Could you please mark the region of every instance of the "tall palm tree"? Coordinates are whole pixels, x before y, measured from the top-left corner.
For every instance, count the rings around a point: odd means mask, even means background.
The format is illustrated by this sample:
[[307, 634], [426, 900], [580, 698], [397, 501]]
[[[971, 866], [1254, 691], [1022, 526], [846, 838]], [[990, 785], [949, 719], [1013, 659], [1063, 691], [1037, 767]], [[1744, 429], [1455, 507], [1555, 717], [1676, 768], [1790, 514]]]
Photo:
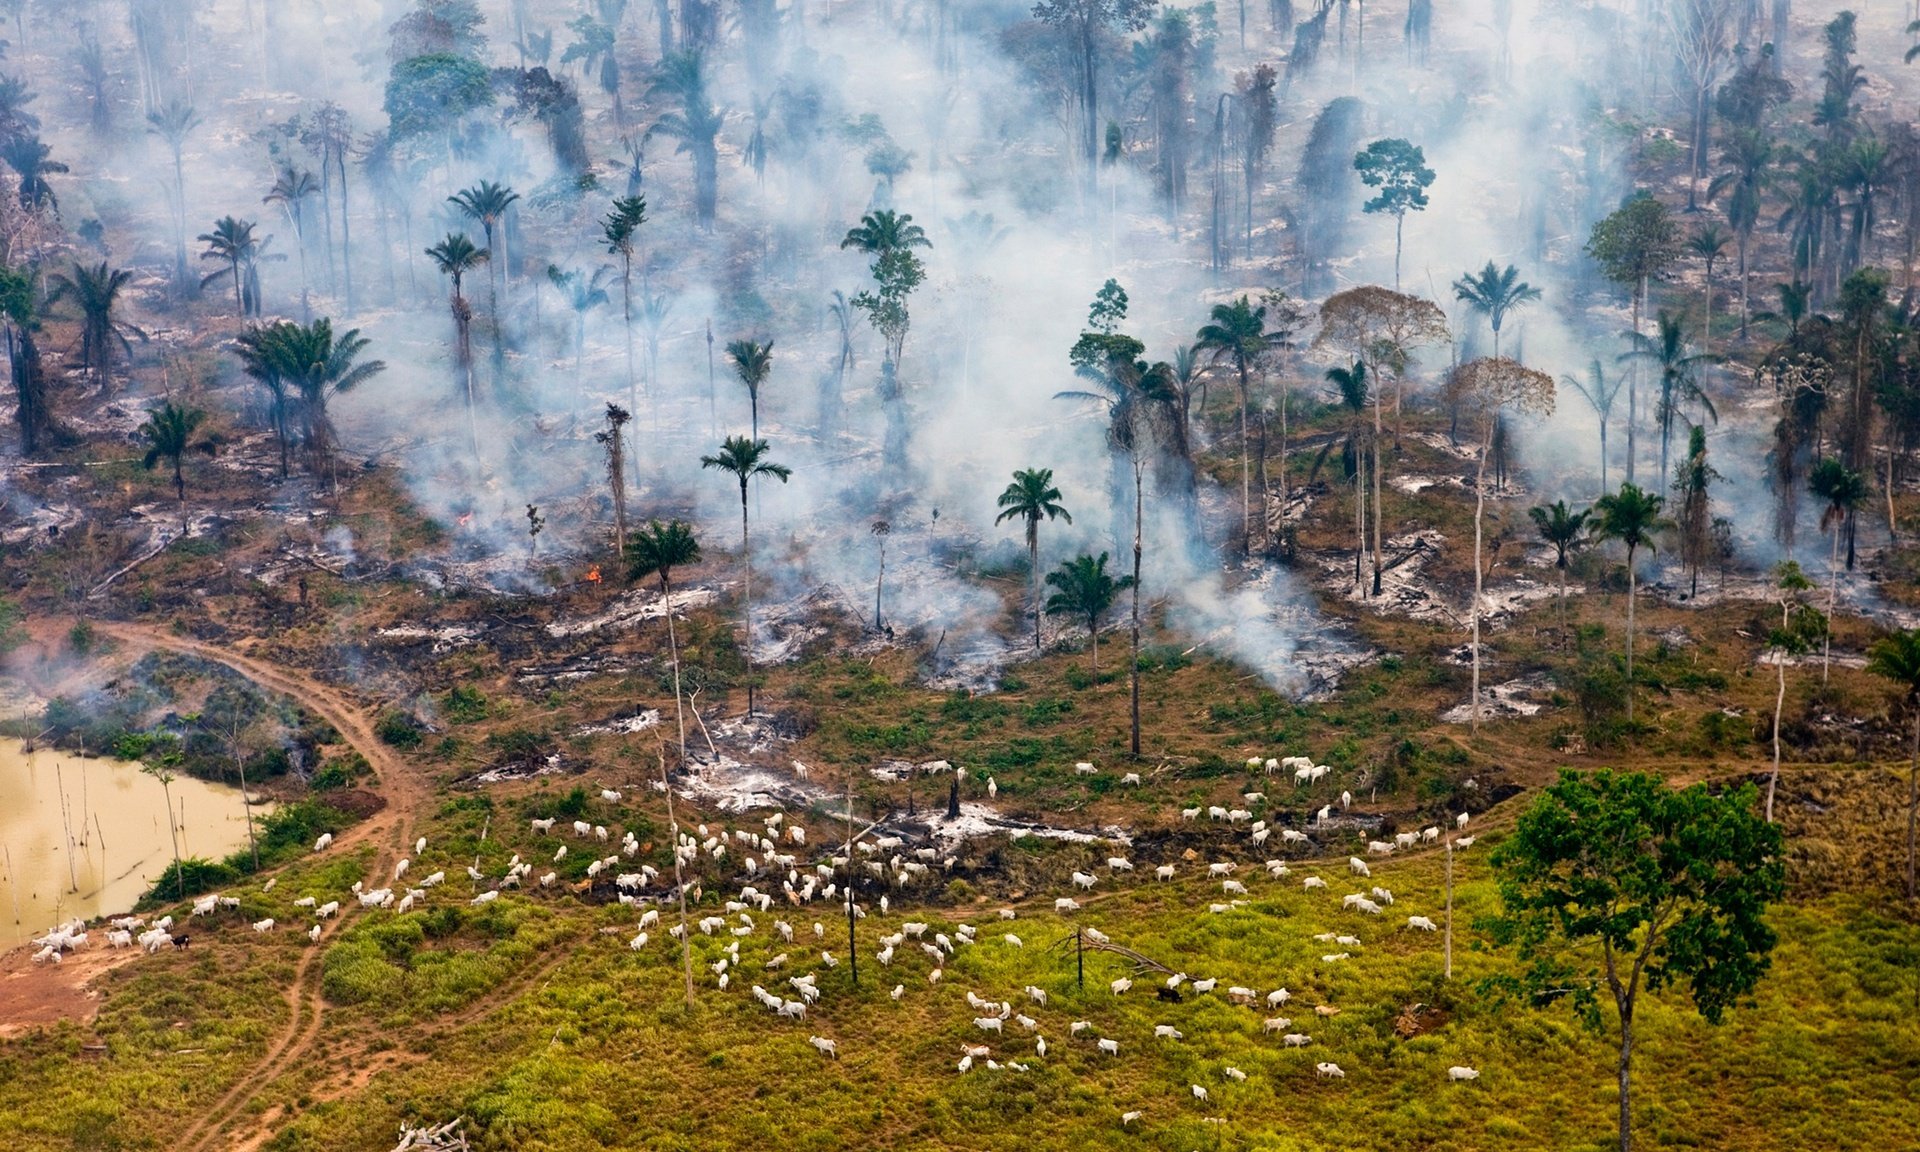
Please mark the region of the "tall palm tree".
[[[602, 235], [608, 254], [619, 257], [621, 266], [623, 332], [629, 393], [630, 411], [638, 412], [633, 333], [633, 314], [631, 284], [632, 265], [636, 247], [635, 240], [640, 225], [646, 222], [646, 202], [643, 196], [615, 197], [610, 211], [602, 221]], [[635, 456], [636, 480], [638, 476], [639, 462], [637, 452]]]
[[1702, 366], [1722, 362], [1724, 357], [1710, 353], [1694, 351], [1687, 339], [1682, 318], [1663, 309], [1657, 314], [1657, 334], [1651, 337], [1637, 332], [1625, 334], [1633, 348], [1618, 359], [1642, 359], [1657, 367], [1660, 373], [1660, 396], [1656, 412], [1661, 438], [1660, 476], [1669, 476], [1669, 448], [1674, 421], [1686, 403], [1698, 404], [1709, 419], [1717, 423], [1717, 411], [1701, 386], [1699, 371]]
[[490, 250], [473, 246], [469, 237], [461, 233], [449, 233], [442, 242], [425, 251], [441, 273], [449, 277], [452, 288], [450, 305], [456, 328], [458, 366], [461, 373], [470, 434], [470, 447], [475, 460], [479, 458], [470, 336], [472, 310], [462, 292], [463, 279], [467, 272], [489, 260]]
[[1366, 467], [1373, 429], [1367, 418], [1370, 396], [1367, 366], [1364, 360], [1355, 360], [1350, 367], [1335, 367], [1326, 371], [1325, 378], [1335, 386], [1337, 407], [1345, 429], [1344, 435], [1327, 443], [1315, 461], [1310, 477], [1316, 475], [1337, 444], [1341, 450], [1343, 471], [1354, 483], [1356, 544], [1354, 575], [1356, 586], [1364, 587], [1363, 564], [1366, 552]]
[[1746, 337], [1748, 315], [1748, 254], [1753, 232], [1759, 221], [1761, 205], [1773, 179], [1772, 165], [1776, 154], [1775, 146], [1764, 133], [1756, 129], [1735, 129], [1722, 143], [1722, 156], [1727, 166], [1708, 186], [1708, 201], [1712, 201], [1725, 192], [1727, 196], [1726, 213], [1735, 237], [1740, 284], [1741, 337]]
[[[448, 198], [463, 214], [481, 225], [488, 252], [502, 251], [497, 244], [496, 234], [512, 204], [520, 199], [519, 194], [503, 184], [485, 180]], [[496, 360], [502, 353], [502, 339], [498, 296], [491, 267], [496, 263], [500, 269], [500, 282], [505, 283], [508, 263], [503, 259], [490, 264], [488, 276], [490, 323], [493, 329]]]
[[215, 446], [211, 439], [197, 434], [207, 419], [207, 413], [199, 408], [179, 408], [169, 400], [159, 407], [149, 410], [149, 420], [137, 430], [148, 443], [148, 450], [143, 459], [143, 467], [151, 471], [162, 459], [169, 461], [179, 501], [184, 505], [185, 491], [183, 460], [188, 453], [198, 451], [212, 456]]
[[253, 221], [222, 217], [213, 222], [213, 230], [195, 237], [208, 248], [200, 254], [200, 259], [216, 259], [228, 266], [199, 278], [202, 288], [224, 276], [231, 276], [234, 283], [234, 305], [243, 317], [252, 317], [259, 309], [248, 306], [248, 272], [259, 252], [259, 240], [253, 236]]
[[1910, 772], [1906, 856], [1906, 893], [1910, 902], [1916, 898], [1916, 813], [1920, 813], [1920, 629], [1896, 632], [1877, 641], [1870, 650], [1867, 668], [1870, 672], [1892, 681], [1900, 691], [1902, 700], [1913, 720], [1915, 737], [1912, 765]]
[[50, 159], [52, 149], [35, 136], [28, 135], [0, 139], [0, 158], [15, 171], [19, 178], [17, 198], [21, 206], [31, 211], [50, 209], [56, 217], [59, 212], [57, 196], [45, 177], [50, 174], [67, 173], [68, 165]]
[[1274, 337], [1266, 329], [1266, 306], [1252, 306], [1245, 294], [1231, 304], [1217, 304], [1211, 309], [1211, 321], [1198, 330], [1195, 349], [1206, 354], [1216, 363], [1227, 362], [1232, 364], [1237, 374], [1240, 404], [1240, 424], [1243, 512], [1243, 546], [1250, 553], [1253, 547], [1250, 481], [1251, 473], [1248, 415], [1250, 404], [1250, 373], [1274, 346]]
[[769, 449], [768, 441], [734, 436], [723, 441], [718, 454], [701, 456], [702, 467], [724, 471], [734, 476], [739, 484], [742, 515], [742, 551], [745, 576], [743, 584], [744, 651], [748, 688], [748, 716], [754, 713], [755, 689], [753, 677], [752, 590], [752, 560], [748, 512], [749, 488], [757, 477], [771, 476], [785, 484], [790, 478], [792, 469], [766, 459]]
[[174, 173], [174, 208], [177, 240], [175, 275], [177, 290], [184, 292], [187, 278], [186, 229], [186, 207], [184, 197], [184, 178], [183, 149], [187, 136], [203, 122], [190, 103], [175, 97], [146, 115], [150, 133], [160, 137], [168, 146], [172, 154]]
[[1529, 508], [1529, 515], [1541, 540], [1555, 549], [1555, 567], [1559, 572], [1561, 613], [1564, 621], [1567, 593], [1567, 574], [1570, 558], [1583, 544], [1590, 510], [1571, 511], [1564, 499], [1550, 505]]
[[1097, 557], [1083, 555], [1061, 563], [1055, 571], [1047, 574], [1046, 583], [1058, 590], [1048, 597], [1044, 610], [1050, 615], [1067, 615], [1083, 618], [1088, 625], [1091, 649], [1091, 670], [1096, 682], [1098, 678], [1098, 643], [1099, 619], [1111, 608], [1119, 593], [1133, 587], [1133, 577], [1126, 575], [1115, 578], [1105, 570], [1110, 555], [1104, 551]]
[[1835, 617], [1839, 563], [1839, 543], [1843, 528], [1856, 509], [1864, 502], [1868, 494], [1866, 476], [1848, 468], [1837, 458], [1829, 457], [1816, 464], [1809, 477], [1809, 487], [1814, 496], [1825, 502], [1820, 521], [1821, 530], [1831, 533], [1827, 626], [1823, 647], [1823, 684], [1828, 681], [1831, 659], [1831, 640]]
[[286, 478], [290, 471], [290, 416], [292, 385], [283, 374], [283, 363], [274, 353], [274, 334], [271, 326], [252, 326], [236, 339], [237, 350], [244, 372], [268, 392], [270, 413], [279, 450], [281, 477]]
[[148, 336], [143, 330], [116, 317], [122, 294], [133, 275], [124, 269], [111, 269], [106, 262], [86, 265], [75, 262], [68, 273], [54, 273], [49, 279], [52, 290], [48, 298], [49, 305], [68, 301], [78, 310], [81, 329], [81, 356], [83, 364], [99, 378], [103, 388], [110, 386], [113, 351], [117, 346], [131, 361], [132, 351], [129, 334], [145, 342]]
[[1596, 415], [1599, 431], [1600, 488], [1603, 493], [1607, 488], [1607, 449], [1608, 427], [1614, 405], [1624, 381], [1620, 376], [1608, 382], [1601, 360], [1596, 357], [1590, 362], [1588, 379], [1585, 383], [1570, 375], [1562, 377], [1562, 381], [1585, 399]]
[[726, 347], [726, 352], [738, 377], [748, 390], [751, 414], [751, 436], [757, 441], [758, 401], [761, 387], [770, 374], [772, 363], [773, 340], [762, 344], [755, 340], [732, 340]]
[[20, 430], [22, 455], [31, 457], [55, 437], [58, 428], [51, 409], [48, 383], [37, 341], [42, 324], [39, 277], [32, 267], [17, 269], [0, 265], [0, 328], [4, 328], [5, 346], [16, 400], [15, 421]]
[[1501, 269], [1490, 259], [1480, 272], [1464, 275], [1452, 284], [1456, 299], [1467, 304], [1475, 312], [1488, 318], [1493, 338], [1493, 356], [1500, 357], [1500, 339], [1504, 320], [1508, 312], [1541, 299], [1541, 290], [1519, 280], [1518, 268], [1511, 264]]
[[320, 192], [320, 186], [311, 171], [296, 168], [290, 163], [282, 165], [269, 192], [263, 199], [263, 203], [280, 204], [294, 232], [301, 279], [302, 321], [311, 319], [308, 282], [306, 233], [304, 225], [305, 201]]
[[664, 523], [656, 519], [634, 534], [627, 542], [627, 561], [630, 579], [643, 579], [650, 575], [657, 576], [661, 586], [663, 609], [669, 635], [680, 752], [682, 763], [686, 761], [686, 726], [682, 701], [680, 661], [671, 600], [672, 570], [697, 563], [700, 559], [700, 548], [692, 527], [684, 521], [674, 520]]
[[917, 247], [932, 247], [922, 226], [914, 223], [912, 215], [889, 209], [880, 209], [863, 215], [859, 225], [849, 230], [839, 246], [843, 249], [851, 248], [869, 255], [880, 256]]
[[716, 216], [718, 159], [716, 139], [724, 123], [724, 110], [714, 107], [708, 87], [703, 54], [698, 49], [666, 56], [647, 92], [648, 100], [671, 98], [678, 102], [679, 109], [661, 114], [650, 129], [678, 140], [678, 151], [692, 156], [694, 171], [694, 204], [697, 223], [704, 229], [710, 229]]
[[1703, 225], [1690, 236], [1687, 243], [1688, 250], [1703, 261], [1705, 272], [1703, 290], [1703, 342], [1711, 344], [1711, 325], [1713, 310], [1713, 275], [1715, 265], [1724, 254], [1729, 239], [1716, 223], [1710, 222]]
[[1633, 663], [1635, 628], [1636, 573], [1635, 568], [1638, 550], [1655, 551], [1655, 536], [1674, 527], [1671, 522], [1660, 515], [1664, 498], [1642, 490], [1630, 482], [1623, 482], [1618, 491], [1601, 496], [1592, 509], [1595, 519], [1594, 534], [1601, 539], [1617, 540], [1627, 548], [1627, 571], [1629, 579], [1625, 665], [1627, 686], [1627, 718], [1630, 723], [1633, 717]]
[[564, 271], [550, 264], [547, 270], [548, 278], [561, 293], [566, 305], [575, 313], [576, 377], [580, 373], [583, 362], [586, 320], [589, 313], [610, 301], [604, 285], [608, 270], [604, 267], [597, 268], [589, 275], [577, 269]]
[[1028, 547], [1032, 585], [1032, 609], [1036, 652], [1041, 646], [1040, 620], [1042, 608], [1040, 593], [1041, 572], [1038, 566], [1038, 532], [1041, 519], [1064, 519], [1071, 525], [1072, 517], [1059, 502], [1063, 493], [1053, 485], [1052, 469], [1023, 469], [1014, 471], [1012, 481], [996, 500], [1002, 510], [995, 519], [995, 525], [1017, 518], [1024, 521], [1026, 542]]

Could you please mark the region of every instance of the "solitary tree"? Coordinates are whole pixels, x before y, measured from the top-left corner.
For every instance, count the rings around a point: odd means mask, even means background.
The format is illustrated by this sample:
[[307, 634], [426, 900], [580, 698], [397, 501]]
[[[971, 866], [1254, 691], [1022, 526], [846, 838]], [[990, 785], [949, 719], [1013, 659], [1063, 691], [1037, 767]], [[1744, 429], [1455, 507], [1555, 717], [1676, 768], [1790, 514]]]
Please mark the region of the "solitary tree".
[[112, 269], [104, 262], [88, 266], [75, 262], [69, 272], [52, 274], [47, 304], [71, 303], [77, 311], [81, 329], [81, 361], [94, 374], [104, 389], [110, 386], [113, 352], [116, 347], [131, 360], [132, 347], [128, 337], [133, 336], [144, 342], [148, 337], [142, 329], [119, 319], [122, 294], [132, 279], [132, 273], [123, 269]]
[[743, 339], [730, 342], [725, 349], [736, 374], [749, 393], [752, 439], [757, 441], [758, 401], [761, 387], [770, 374], [772, 363], [773, 340], [762, 344], [754, 340]]
[[1243, 523], [1243, 547], [1251, 553], [1253, 537], [1250, 480], [1251, 476], [1248, 413], [1250, 405], [1250, 374], [1275, 343], [1266, 326], [1267, 309], [1264, 305], [1254, 306], [1245, 294], [1230, 304], [1215, 304], [1211, 311], [1211, 321], [1198, 330], [1195, 349], [1207, 354], [1215, 363], [1230, 362], [1236, 371], [1240, 405]]
[[149, 420], [137, 430], [149, 446], [142, 463], [150, 471], [163, 459], [169, 461], [178, 500], [184, 505], [185, 490], [183, 460], [191, 452], [201, 452], [210, 456], [214, 451], [214, 441], [198, 433], [207, 418], [207, 413], [197, 408], [182, 408], [169, 401], [149, 411]]
[[686, 730], [681, 687], [681, 672], [673, 612], [671, 582], [673, 569], [691, 565], [700, 561], [700, 547], [692, 527], [679, 519], [666, 522], [653, 520], [628, 540], [626, 555], [630, 579], [641, 579], [656, 575], [661, 585], [663, 612], [667, 623], [673, 672], [673, 684], [681, 761], [686, 761]]
[[177, 899], [184, 899], [184, 870], [180, 856], [177, 819], [171, 804], [170, 787], [175, 778], [174, 774], [165, 764], [142, 764], [140, 770], [162, 784], [167, 813], [170, 836], [175, 865]]
[[1617, 491], [1601, 496], [1592, 509], [1596, 517], [1594, 531], [1599, 538], [1617, 540], [1626, 547], [1628, 580], [1625, 664], [1627, 687], [1627, 717], [1630, 723], [1633, 716], [1633, 661], [1635, 630], [1636, 570], [1637, 553], [1642, 548], [1653, 552], [1657, 535], [1672, 528], [1672, 522], [1660, 516], [1664, 498], [1642, 490], [1629, 481], [1623, 483]]
[[1831, 639], [1835, 618], [1839, 564], [1839, 543], [1843, 528], [1852, 514], [1864, 501], [1868, 493], [1865, 476], [1846, 467], [1838, 458], [1830, 457], [1819, 462], [1808, 477], [1811, 493], [1825, 503], [1820, 522], [1821, 529], [1830, 533], [1829, 589], [1826, 634], [1823, 641], [1823, 684], [1828, 681], [1831, 661]]
[[1456, 299], [1466, 304], [1475, 312], [1487, 317], [1493, 338], [1493, 355], [1499, 357], [1502, 326], [1508, 312], [1541, 299], [1541, 291], [1518, 279], [1518, 269], [1511, 264], [1500, 270], [1491, 259], [1480, 272], [1465, 275], [1454, 282], [1453, 287]]
[[1032, 584], [1032, 607], [1035, 649], [1041, 648], [1040, 620], [1042, 608], [1040, 591], [1042, 578], [1038, 563], [1038, 532], [1041, 519], [1064, 519], [1071, 525], [1072, 517], [1059, 502], [1063, 493], [1053, 485], [1052, 469], [1023, 469], [1014, 471], [1012, 481], [998, 497], [997, 504], [1003, 510], [996, 516], [995, 525], [1017, 518], [1024, 521]]
[[471, 452], [477, 461], [479, 457], [470, 335], [472, 310], [462, 291], [463, 279], [468, 272], [489, 260], [490, 250], [475, 247], [465, 233], [449, 232], [443, 241], [424, 252], [451, 282], [450, 308], [456, 327], [456, 351], [469, 427]]
[[147, 117], [150, 132], [160, 137], [168, 146], [172, 155], [174, 174], [174, 208], [176, 232], [176, 251], [175, 274], [176, 291], [185, 291], [187, 282], [186, 231], [186, 209], [184, 197], [184, 176], [183, 151], [186, 138], [202, 122], [191, 104], [176, 97], [150, 112]]
[[646, 203], [644, 196], [615, 197], [610, 211], [602, 221], [602, 232], [608, 254], [619, 257], [621, 262], [623, 330], [629, 391], [630, 411], [638, 411], [633, 335], [633, 314], [631, 284], [632, 265], [636, 247], [635, 240], [640, 225], [646, 222]]
[[1695, 231], [1687, 240], [1687, 248], [1690, 253], [1701, 260], [1704, 266], [1703, 299], [1703, 340], [1711, 344], [1711, 325], [1713, 310], [1713, 277], [1715, 264], [1723, 257], [1728, 241], [1727, 235], [1714, 223], [1709, 222]]
[[1567, 574], [1570, 558], [1584, 544], [1590, 510], [1571, 511], [1565, 500], [1560, 500], [1551, 505], [1537, 506], [1529, 509], [1529, 515], [1541, 540], [1555, 549], [1555, 567], [1559, 573], [1561, 610], [1564, 621], [1567, 592]]
[[1596, 357], [1590, 363], [1587, 382], [1583, 382], [1570, 375], [1562, 377], [1562, 382], [1573, 389], [1586, 401], [1596, 416], [1599, 441], [1600, 488], [1603, 493], [1607, 490], [1608, 430], [1612, 412], [1623, 382], [1620, 376], [1608, 381], [1601, 360]]
[[1703, 783], [1675, 791], [1653, 775], [1602, 770], [1588, 774], [1567, 769], [1518, 820], [1513, 834], [1494, 854], [1503, 911], [1490, 925], [1495, 943], [1514, 948], [1527, 965], [1520, 975], [1490, 979], [1490, 986], [1524, 994], [1541, 1006], [1565, 998], [1588, 1026], [1602, 1027], [1601, 994], [1611, 997], [1618, 1031], [1618, 1148], [1631, 1152], [1630, 1085], [1636, 1014], [1642, 993], [1683, 986], [1700, 1015], [1715, 1025], [1759, 984], [1776, 938], [1766, 921], [1767, 905], [1785, 895], [1783, 836], [1754, 813], [1755, 791], [1751, 783], [1715, 794]]
[[[1650, 280], [1665, 271], [1679, 256], [1681, 240], [1679, 227], [1664, 204], [1648, 195], [1638, 195], [1594, 225], [1585, 249], [1609, 279], [1629, 289], [1632, 301], [1632, 330], [1637, 336]], [[1636, 470], [1637, 375], [1629, 380], [1627, 428], [1627, 480], [1634, 481]]]
[[387, 368], [383, 361], [356, 362], [370, 343], [354, 328], [336, 334], [328, 317], [303, 325], [281, 320], [249, 334], [253, 354], [263, 358], [271, 373], [299, 395], [304, 441], [315, 473], [326, 472], [337, 487], [337, 477], [332, 472], [334, 432], [328, 409], [333, 396], [353, 389]]
[[274, 183], [262, 202], [280, 204], [294, 232], [301, 279], [301, 303], [303, 320], [310, 318], [307, 260], [307, 243], [304, 222], [305, 201], [320, 192], [320, 186], [312, 172], [286, 164], [279, 170]]
[[624, 426], [632, 419], [630, 411], [608, 401], [605, 412], [606, 428], [595, 434], [595, 440], [603, 446], [607, 467], [607, 474], [615, 519], [616, 556], [624, 558], [626, 550], [627, 522], [624, 457], [625, 453]]
[[1896, 632], [1875, 642], [1869, 653], [1868, 670], [1892, 682], [1899, 691], [1901, 701], [1914, 725], [1913, 761], [1910, 770], [1905, 879], [1907, 899], [1916, 899], [1916, 813], [1920, 813], [1920, 630], [1909, 629]]
[[1774, 801], [1781, 763], [1781, 723], [1786, 691], [1786, 667], [1791, 657], [1805, 653], [1809, 647], [1806, 623], [1797, 616], [1812, 613], [1799, 603], [1800, 594], [1813, 587], [1796, 561], [1788, 560], [1780, 563], [1774, 570], [1775, 584], [1779, 590], [1782, 613], [1782, 627], [1773, 631], [1768, 642], [1777, 669], [1777, 692], [1772, 724], [1772, 744], [1773, 762], [1766, 798], [1765, 819], [1773, 823]]
[[1046, 583], [1056, 589], [1048, 598], [1045, 609], [1048, 614], [1074, 616], [1084, 619], [1089, 629], [1092, 673], [1097, 682], [1099, 620], [1111, 607], [1120, 593], [1133, 586], [1133, 577], [1124, 574], [1117, 579], [1106, 571], [1109, 554], [1103, 551], [1098, 557], [1082, 555], [1063, 563], [1046, 577]]
[[724, 440], [718, 453], [701, 457], [702, 468], [721, 470], [734, 476], [739, 485], [742, 514], [742, 551], [745, 576], [743, 584], [744, 651], [748, 690], [748, 716], [754, 713], [753, 646], [751, 585], [752, 563], [748, 511], [748, 493], [753, 481], [762, 476], [771, 476], [785, 484], [791, 477], [791, 469], [767, 459], [769, 448], [768, 441], [734, 436]]
[[1435, 181], [1436, 173], [1425, 165], [1423, 150], [1404, 139], [1391, 138], [1374, 141], [1355, 157], [1353, 166], [1367, 186], [1379, 190], [1374, 197], [1363, 204], [1363, 210], [1368, 214], [1390, 213], [1396, 218], [1395, 291], [1400, 289], [1400, 270], [1404, 217], [1408, 211], [1423, 211], [1429, 204], [1426, 189]]
[[1672, 490], [1678, 503], [1677, 525], [1681, 558], [1690, 571], [1690, 596], [1698, 595], [1698, 577], [1701, 566], [1710, 561], [1713, 547], [1713, 519], [1711, 513], [1711, 484], [1723, 477], [1709, 464], [1705, 430], [1696, 424], [1689, 428], [1688, 454], [1675, 468]]
[[202, 277], [201, 287], [205, 288], [224, 276], [231, 277], [238, 314], [243, 317], [258, 316], [261, 309], [257, 263], [263, 259], [285, 259], [279, 256], [267, 256], [264, 252], [264, 241], [254, 236], [255, 223], [227, 216], [216, 221], [210, 232], [195, 238], [207, 246], [199, 258], [219, 262], [225, 266]]
[[1456, 384], [1476, 409], [1481, 431], [1475, 486], [1474, 592], [1471, 613], [1472, 679], [1470, 726], [1476, 732], [1480, 709], [1480, 678], [1481, 658], [1480, 625], [1483, 612], [1483, 586], [1485, 567], [1482, 556], [1485, 495], [1484, 479], [1496, 432], [1508, 411], [1535, 416], [1551, 415], [1555, 400], [1553, 378], [1506, 358], [1479, 358], [1458, 367]]

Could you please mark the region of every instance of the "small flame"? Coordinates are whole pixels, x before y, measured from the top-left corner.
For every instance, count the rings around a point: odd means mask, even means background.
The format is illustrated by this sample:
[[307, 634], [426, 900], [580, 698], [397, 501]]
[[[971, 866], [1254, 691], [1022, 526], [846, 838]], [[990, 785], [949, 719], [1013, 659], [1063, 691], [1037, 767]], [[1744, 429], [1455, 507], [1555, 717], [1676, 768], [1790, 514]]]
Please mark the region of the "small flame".
[[595, 565], [588, 570], [584, 576], [584, 580], [590, 583], [597, 584], [601, 582], [602, 578], [599, 566]]

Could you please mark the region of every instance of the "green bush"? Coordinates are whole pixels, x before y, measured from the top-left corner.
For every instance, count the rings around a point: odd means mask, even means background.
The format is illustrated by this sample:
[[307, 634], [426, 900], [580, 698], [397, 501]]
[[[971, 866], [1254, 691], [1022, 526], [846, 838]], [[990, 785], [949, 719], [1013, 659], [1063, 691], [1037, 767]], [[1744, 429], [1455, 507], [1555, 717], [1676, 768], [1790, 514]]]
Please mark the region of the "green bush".
[[365, 759], [357, 752], [350, 752], [346, 755], [328, 760], [315, 773], [309, 786], [316, 791], [329, 791], [349, 787], [363, 777], [371, 774], [371, 769]]
[[389, 709], [381, 715], [375, 725], [375, 733], [385, 744], [402, 749], [411, 749], [421, 745], [424, 737], [423, 730], [411, 715], [396, 709]]
[[443, 707], [448, 720], [457, 723], [471, 723], [483, 720], [489, 715], [488, 700], [478, 689], [460, 685], [448, 690], [443, 701]]
[[153, 903], [193, 897], [232, 883], [239, 879], [240, 873], [227, 863], [217, 862], [190, 856], [176, 863], [170, 862], [141, 899], [141, 903]]
[[84, 655], [91, 651], [95, 642], [95, 631], [90, 622], [83, 620], [76, 622], [68, 631], [68, 643], [74, 653]]

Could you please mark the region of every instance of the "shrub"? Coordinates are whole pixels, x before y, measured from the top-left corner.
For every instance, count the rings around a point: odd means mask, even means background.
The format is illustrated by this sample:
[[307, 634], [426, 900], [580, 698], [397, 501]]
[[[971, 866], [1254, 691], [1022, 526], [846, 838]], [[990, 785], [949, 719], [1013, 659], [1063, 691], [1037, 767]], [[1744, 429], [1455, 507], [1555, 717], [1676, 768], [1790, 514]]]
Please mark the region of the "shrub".
[[423, 730], [413, 716], [396, 709], [390, 709], [382, 714], [375, 725], [376, 735], [385, 743], [396, 748], [413, 749], [423, 742]]
[[176, 863], [170, 862], [142, 898], [142, 903], [162, 902], [195, 896], [231, 883], [239, 878], [239, 873], [228, 864], [189, 856]]
[[443, 707], [448, 720], [457, 723], [471, 723], [486, 719], [489, 711], [487, 698], [477, 689], [459, 684], [448, 691], [443, 699]]

